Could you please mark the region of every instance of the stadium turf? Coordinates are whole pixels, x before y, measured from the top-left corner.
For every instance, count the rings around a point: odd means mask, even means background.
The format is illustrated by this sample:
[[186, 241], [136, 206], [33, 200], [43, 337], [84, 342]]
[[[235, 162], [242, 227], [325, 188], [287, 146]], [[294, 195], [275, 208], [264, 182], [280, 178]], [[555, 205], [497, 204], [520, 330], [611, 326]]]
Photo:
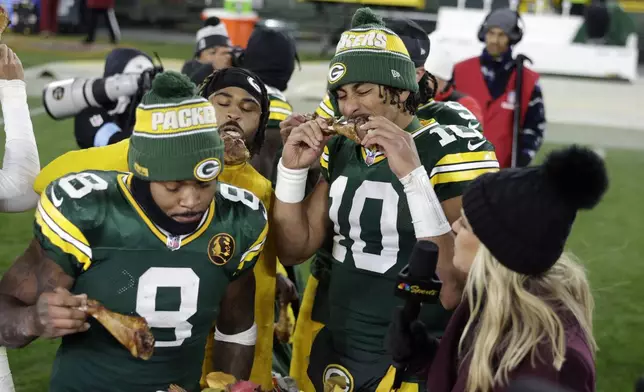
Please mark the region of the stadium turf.
[[[597, 390], [601, 392], [632, 391], [634, 382], [644, 371], [644, 313], [642, 309], [644, 294], [641, 284], [644, 280], [644, 270], [639, 262], [644, 250], [641, 231], [644, 214], [644, 182], [640, 180], [644, 171], [644, 152], [608, 149], [605, 154], [611, 182], [610, 189], [602, 204], [594, 211], [580, 213], [568, 246], [587, 266], [596, 303], [595, 320], [595, 335], [600, 348], [597, 358]], [[24, 349], [9, 351], [10, 364], [18, 392], [41, 392], [47, 389], [52, 360], [58, 341], [39, 340]], [[32, 236], [33, 211], [19, 214], [0, 214], [0, 274], [4, 273], [13, 261], [26, 247]], [[43, 166], [57, 156], [76, 147], [72, 132], [73, 124], [71, 120], [58, 122], [40, 114], [33, 122]], [[21, 49], [15, 48], [25, 64], [33, 65], [46, 61], [53, 61], [77, 57], [78, 53], [54, 54], [30, 49], [28, 44]], [[192, 48], [187, 46], [171, 46], [155, 45], [161, 56], [189, 58]], [[4, 133], [0, 131], [0, 156], [4, 155]], [[29, 99], [31, 109], [42, 106], [38, 99]], [[547, 145], [540, 155], [540, 159], [555, 146]], [[92, 58], [102, 58], [103, 53]]]

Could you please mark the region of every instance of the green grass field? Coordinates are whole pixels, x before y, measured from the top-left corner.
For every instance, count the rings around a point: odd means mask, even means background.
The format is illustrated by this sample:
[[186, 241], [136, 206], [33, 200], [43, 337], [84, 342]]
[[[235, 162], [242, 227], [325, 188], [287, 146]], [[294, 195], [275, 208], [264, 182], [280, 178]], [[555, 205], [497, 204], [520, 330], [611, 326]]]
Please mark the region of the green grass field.
[[[641, 285], [644, 280], [644, 272], [639, 259], [644, 253], [644, 242], [641, 235], [644, 204], [641, 200], [644, 193], [644, 152], [608, 149], [605, 155], [610, 174], [611, 187], [603, 203], [595, 211], [580, 213], [569, 243], [569, 249], [582, 259], [588, 268], [596, 303], [595, 320], [595, 333], [600, 349], [597, 359], [598, 379], [598, 392], [624, 392], [633, 390], [634, 382], [644, 371], [644, 313], [641, 308], [644, 303], [644, 290]], [[41, 392], [46, 390], [52, 361], [58, 342], [38, 340], [26, 348], [8, 352], [17, 392]], [[2, 243], [0, 250], [0, 274], [4, 273], [11, 263], [24, 249], [32, 237], [32, 212], [0, 215], [0, 236]], [[33, 118], [33, 122], [43, 166], [59, 155], [76, 147], [72, 132], [73, 124], [71, 120], [56, 122], [44, 115]], [[14, 48], [25, 64], [31, 65], [70, 58], [102, 58], [107, 51], [93, 53], [53, 52], [36, 48], [32, 39], [16, 39], [9, 37], [5, 40]], [[192, 46], [136, 44], [147, 51], [157, 50], [162, 57], [189, 58]], [[43, 105], [36, 99], [30, 99], [32, 109]], [[4, 135], [0, 139], [0, 156], [3, 156]], [[544, 150], [555, 147], [549, 145]]]

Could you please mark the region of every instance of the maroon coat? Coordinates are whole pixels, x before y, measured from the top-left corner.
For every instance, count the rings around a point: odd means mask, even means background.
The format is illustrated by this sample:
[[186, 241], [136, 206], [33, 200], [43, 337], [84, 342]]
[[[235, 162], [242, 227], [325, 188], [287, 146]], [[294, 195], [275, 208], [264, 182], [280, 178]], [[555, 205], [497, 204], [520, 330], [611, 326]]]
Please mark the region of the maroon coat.
[[[565, 324], [566, 336], [566, 347], [565, 362], [559, 372], [552, 365], [552, 356], [545, 347], [539, 351], [546, 364], [535, 357], [535, 368], [531, 363], [530, 356], [526, 359], [513, 371], [509, 375], [509, 381], [524, 377], [532, 377], [542, 379], [568, 388], [576, 392], [595, 392], [595, 366], [592, 355], [581, 328], [575, 320]], [[469, 316], [469, 310], [467, 302], [463, 301], [455, 311], [441, 340], [438, 351], [433, 361], [428, 377], [428, 389], [432, 392], [465, 392], [467, 377], [470, 363], [468, 358], [457, 371], [458, 361], [458, 347], [461, 335], [467, 323]], [[506, 387], [496, 386], [492, 392], [504, 392]]]
[[93, 9], [107, 9], [114, 8], [115, 4], [115, 0], [87, 0], [87, 7]]

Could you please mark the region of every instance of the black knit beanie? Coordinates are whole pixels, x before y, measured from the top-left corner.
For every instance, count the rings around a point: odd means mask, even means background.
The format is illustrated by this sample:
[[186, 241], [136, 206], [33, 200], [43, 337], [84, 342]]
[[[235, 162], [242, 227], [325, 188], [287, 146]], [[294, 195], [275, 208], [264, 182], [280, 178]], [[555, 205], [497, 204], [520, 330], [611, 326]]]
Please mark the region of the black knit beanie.
[[603, 160], [591, 150], [576, 145], [551, 153], [542, 166], [508, 170], [483, 175], [474, 180], [462, 196], [464, 213], [475, 234], [499, 262], [511, 270], [526, 275], [539, 275], [550, 269], [561, 256], [578, 209], [591, 209], [600, 201], [608, 186], [608, 178]]
[[256, 27], [249, 39], [245, 52], [242, 66], [247, 69], [253, 72], [267, 85], [276, 88], [281, 91], [285, 91], [289, 81], [295, 69], [295, 63], [298, 58], [294, 39], [284, 32], [264, 27]]
[[384, 19], [386, 26], [394, 32], [400, 37], [408, 51], [411, 58], [417, 68], [424, 66], [430, 52], [430, 42], [428, 34], [419, 24], [412, 20], [405, 18], [392, 18], [390, 19]]

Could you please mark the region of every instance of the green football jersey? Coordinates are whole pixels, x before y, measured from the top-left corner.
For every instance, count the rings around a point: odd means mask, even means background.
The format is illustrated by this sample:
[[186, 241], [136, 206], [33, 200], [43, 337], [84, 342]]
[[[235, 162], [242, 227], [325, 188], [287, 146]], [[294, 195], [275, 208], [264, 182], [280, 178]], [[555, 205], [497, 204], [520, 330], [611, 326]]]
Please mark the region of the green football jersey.
[[[395, 281], [399, 272], [407, 263], [416, 238], [403, 187], [391, 170], [385, 157], [381, 152], [368, 150], [341, 136], [336, 136], [327, 143], [321, 158], [322, 174], [330, 185], [329, 198], [329, 216], [334, 228], [332, 255], [333, 263], [330, 273], [329, 294], [330, 313], [327, 326], [334, 336], [335, 349], [347, 352], [361, 351], [384, 354], [383, 342], [394, 307], [403, 304], [402, 300], [394, 296]], [[443, 201], [460, 196], [469, 182], [481, 174], [499, 170], [492, 145], [477, 130], [453, 125], [441, 127], [433, 120], [422, 122], [415, 117], [406, 130], [413, 135], [419, 156], [439, 199]], [[421, 317], [431, 331], [442, 332], [447, 321], [446, 312], [439, 304], [424, 306]]]
[[436, 101], [432, 99], [425, 104], [418, 107], [416, 114], [418, 118], [427, 120], [431, 119], [435, 119], [438, 124], [442, 126], [449, 125], [457, 125], [467, 127], [482, 132], [481, 125], [477, 118], [463, 105], [455, 101]]
[[35, 235], [47, 255], [75, 279], [72, 293], [86, 293], [88, 297], [99, 301], [109, 310], [128, 315], [138, 315], [146, 319], [155, 338], [154, 355], [147, 361], [134, 358], [106, 329], [92, 318], [87, 318], [91, 326], [88, 331], [64, 337], [56, 355], [50, 385], [50, 391], [166, 391], [172, 382], [189, 391], [198, 391], [207, 334], [217, 318], [220, 304], [229, 283], [252, 269], [264, 244], [268, 228], [266, 211], [260, 200], [251, 192], [219, 182], [216, 195], [196, 230], [192, 234], [173, 236], [151, 222], [132, 195], [130, 185], [132, 173], [89, 171], [65, 176], [51, 183], [42, 195], [36, 212]]
[[[433, 99], [418, 108], [417, 117], [422, 121], [426, 121], [435, 120], [440, 126], [453, 125], [457, 125], [466, 127], [480, 131], [480, 123], [472, 113], [465, 107], [457, 102], [440, 102]], [[326, 240], [325, 244], [317, 253], [311, 264], [311, 274], [319, 280], [318, 288], [316, 292], [312, 315], [312, 320], [326, 324], [328, 314], [327, 303], [328, 305], [327, 294], [328, 284], [323, 280], [328, 278], [332, 262], [331, 250], [332, 244], [329, 247]], [[328, 93], [316, 108], [316, 113], [323, 118], [330, 118], [335, 116], [333, 108]]]

